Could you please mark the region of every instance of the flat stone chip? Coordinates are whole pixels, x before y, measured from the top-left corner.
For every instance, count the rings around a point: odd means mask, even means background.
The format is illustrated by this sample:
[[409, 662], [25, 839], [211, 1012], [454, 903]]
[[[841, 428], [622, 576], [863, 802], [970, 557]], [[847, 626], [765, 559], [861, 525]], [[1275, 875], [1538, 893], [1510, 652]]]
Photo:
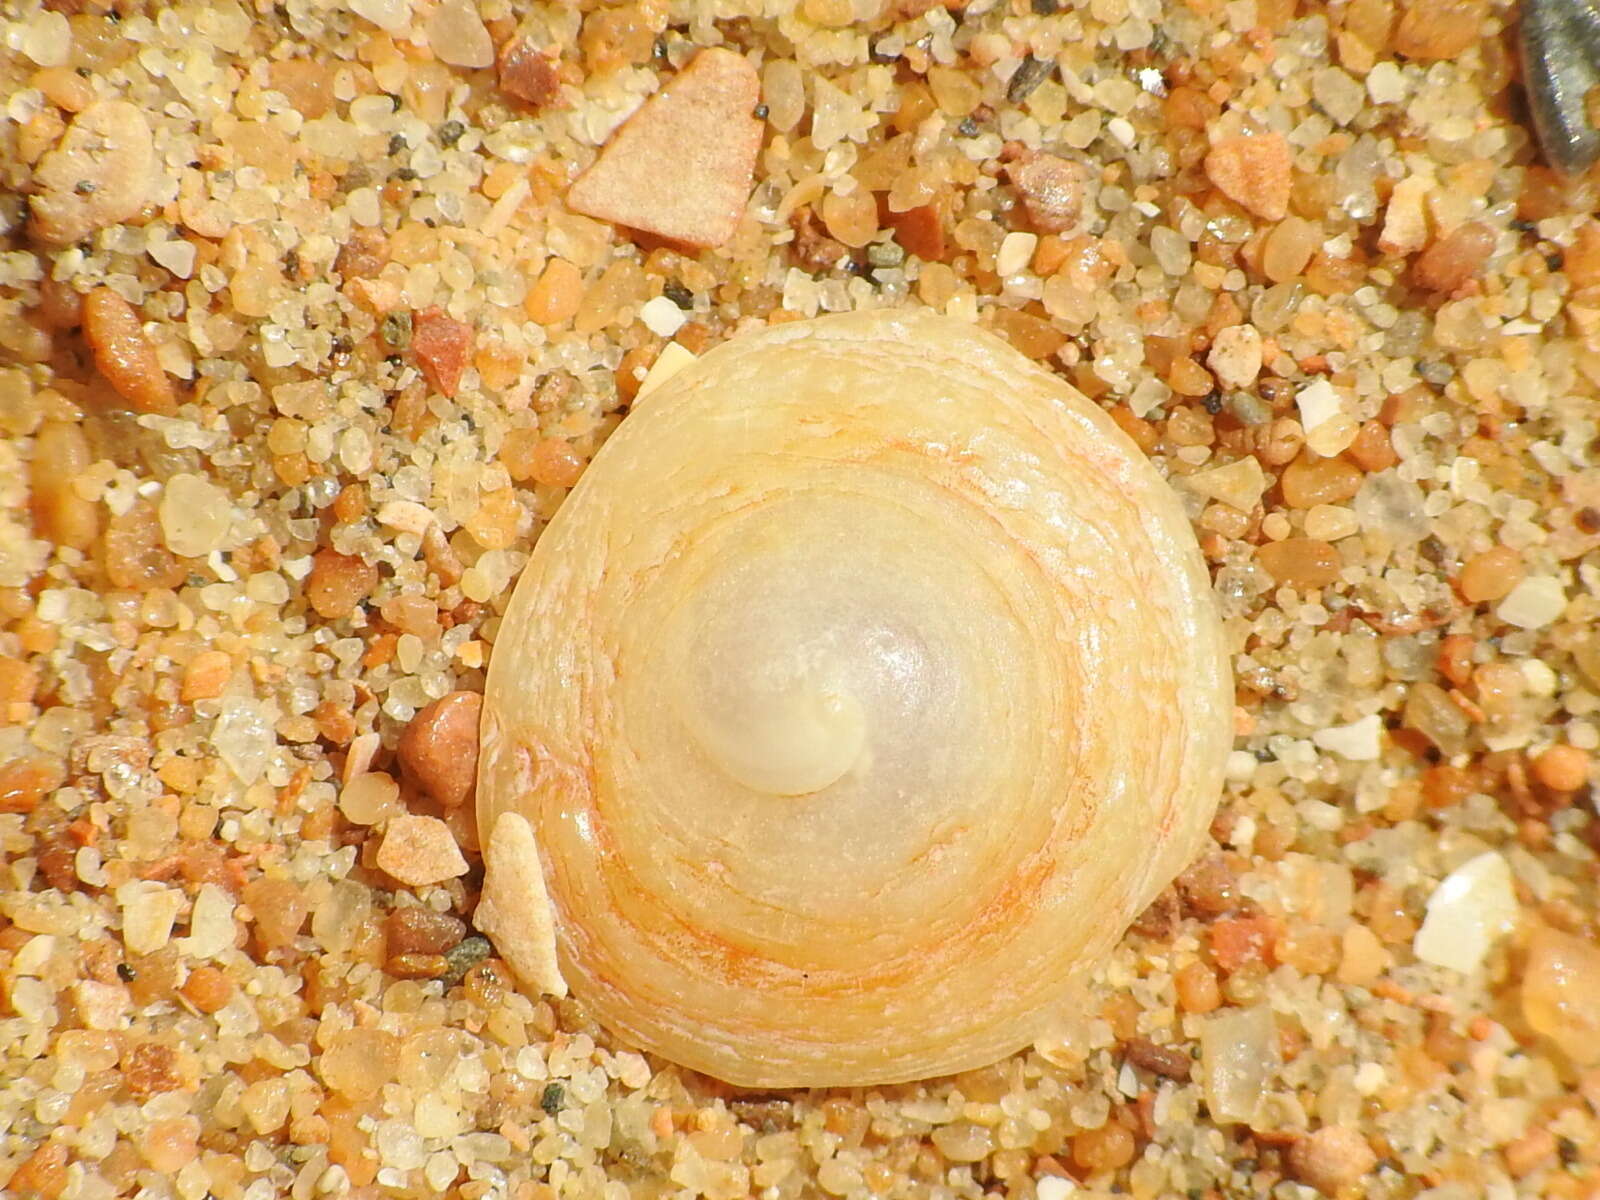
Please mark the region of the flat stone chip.
[[594, 164], [573, 183], [566, 204], [576, 212], [694, 246], [715, 247], [731, 238], [748, 197], [763, 127], [754, 114], [760, 93], [756, 71], [742, 55], [722, 48], [706, 48], [619, 128]]

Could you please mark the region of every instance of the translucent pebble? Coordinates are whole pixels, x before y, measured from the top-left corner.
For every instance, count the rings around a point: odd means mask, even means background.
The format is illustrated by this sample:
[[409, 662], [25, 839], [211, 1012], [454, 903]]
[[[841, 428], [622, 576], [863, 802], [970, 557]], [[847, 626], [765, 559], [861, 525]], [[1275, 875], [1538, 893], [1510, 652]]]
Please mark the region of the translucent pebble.
[[246, 785], [253, 783], [261, 776], [271, 756], [275, 737], [271, 724], [253, 700], [235, 698], [224, 701], [211, 736], [212, 743], [220, 757], [239, 780]]
[[16, 47], [37, 65], [43, 67], [61, 66], [71, 57], [72, 33], [67, 17], [63, 13], [54, 11], [41, 11], [33, 14], [20, 27], [21, 38]]
[[428, 1185], [437, 1193], [442, 1194], [449, 1185], [454, 1182], [458, 1171], [458, 1164], [454, 1155], [441, 1151], [430, 1156], [424, 1169], [424, 1178]]
[[442, 61], [450, 65], [476, 69], [492, 66], [495, 58], [493, 41], [475, 7], [461, 0], [448, 0], [436, 9], [428, 22], [429, 45]]
[[234, 904], [228, 894], [215, 884], [205, 883], [201, 887], [195, 901], [190, 919], [189, 936], [180, 942], [180, 949], [187, 955], [194, 958], [210, 958], [231, 947], [235, 936]]
[[313, 936], [329, 953], [340, 953], [349, 949], [365, 927], [373, 918], [373, 904], [370, 889], [352, 880], [342, 880], [335, 884], [329, 897], [313, 912], [311, 926]]
[[393, 1034], [375, 1028], [351, 1028], [339, 1032], [319, 1060], [319, 1072], [329, 1088], [349, 1098], [358, 1100], [370, 1098], [395, 1077], [400, 1055], [400, 1042]]
[[376, 1143], [381, 1163], [402, 1170], [416, 1169], [424, 1165], [427, 1155], [423, 1139], [409, 1124], [400, 1120], [385, 1120], [378, 1125]]
[[151, 259], [179, 278], [186, 279], [191, 277], [196, 259], [196, 250], [194, 244], [181, 239], [152, 243], [148, 250]]
[[160, 504], [159, 515], [165, 543], [173, 553], [185, 557], [202, 557], [223, 546], [234, 513], [227, 493], [198, 475], [179, 473], [169, 479]]
[[276, 1077], [259, 1081], [248, 1086], [240, 1097], [240, 1106], [251, 1125], [258, 1134], [268, 1134], [280, 1128], [288, 1116], [290, 1097], [288, 1084], [282, 1077]]
[[1365, 101], [1365, 87], [1340, 68], [1330, 66], [1319, 71], [1313, 78], [1312, 87], [1313, 98], [1328, 116], [1341, 125], [1347, 125], [1360, 113]]
[[1587, 1065], [1600, 1061], [1600, 948], [1583, 939], [1549, 929], [1541, 929], [1533, 935], [1521, 983], [1522, 1010], [1529, 1026], [1548, 1038], [1577, 1063]]
[[1417, 484], [1401, 478], [1394, 468], [1366, 476], [1353, 504], [1357, 519], [1364, 530], [1382, 535], [1395, 547], [1406, 547], [1421, 541], [1429, 533], [1429, 522], [1423, 510], [1424, 496]]
[[1159, 266], [1166, 275], [1175, 278], [1181, 278], [1187, 274], [1192, 262], [1192, 250], [1189, 240], [1176, 230], [1166, 226], [1155, 226], [1150, 233], [1150, 247]]
[[1313, 741], [1320, 748], [1331, 751], [1353, 761], [1372, 761], [1379, 757], [1381, 742], [1381, 723], [1377, 714], [1371, 714], [1347, 725], [1329, 727], [1312, 733]]
[[403, 31], [409, 23], [411, 6], [408, 0], [350, 0], [349, 5], [350, 11], [391, 33]]
[[850, 96], [819, 75], [813, 77], [814, 108], [811, 139], [816, 149], [824, 151], [849, 134], [859, 110]]
[[1201, 1081], [1212, 1118], [1220, 1123], [1247, 1122], [1254, 1112], [1279, 1057], [1276, 1028], [1271, 1009], [1263, 1004], [1248, 1008], [1227, 1010], [1207, 1019], [1201, 1031]]
[[138, 880], [121, 885], [115, 893], [122, 912], [124, 945], [130, 953], [141, 955], [151, 954], [167, 945], [176, 916], [184, 901], [182, 893], [157, 882]]
[[762, 97], [768, 109], [767, 122], [777, 131], [786, 133], [794, 128], [804, 115], [806, 104], [803, 77], [800, 66], [793, 59], [782, 58], [772, 60], [765, 66], [762, 76]]

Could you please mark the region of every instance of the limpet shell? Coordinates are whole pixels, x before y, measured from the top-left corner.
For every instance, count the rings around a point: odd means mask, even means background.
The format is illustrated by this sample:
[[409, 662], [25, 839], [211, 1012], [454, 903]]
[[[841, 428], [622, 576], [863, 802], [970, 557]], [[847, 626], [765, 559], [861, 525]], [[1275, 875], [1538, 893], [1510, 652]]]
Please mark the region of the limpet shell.
[[918, 312], [867, 312], [776, 326], [718, 347], [649, 394], [606, 443], [538, 543], [497, 632], [485, 698], [477, 805], [488, 848], [490, 933], [525, 982], [548, 989], [563, 981], [618, 1036], [682, 1064], [746, 1087], [856, 1085], [908, 1080], [985, 1065], [1037, 1039], [1078, 970], [1100, 957], [1206, 840], [1231, 739], [1232, 692], [1223, 638], [1204, 565], [1178, 499], [1129, 439], [1094, 404], [993, 336], [951, 319]]

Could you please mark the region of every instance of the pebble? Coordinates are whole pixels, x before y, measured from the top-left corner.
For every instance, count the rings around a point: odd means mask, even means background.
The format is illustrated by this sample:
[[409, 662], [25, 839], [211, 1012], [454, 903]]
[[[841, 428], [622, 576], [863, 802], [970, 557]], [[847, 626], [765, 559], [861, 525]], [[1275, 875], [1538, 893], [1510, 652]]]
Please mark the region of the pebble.
[[404, 814], [389, 821], [376, 856], [378, 867], [408, 887], [424, 887], [464, 875], [467, 870], [467, 864], [448, 826], [437, 818]]
[[400, 800], [399, 786], [391, 776], [382, 772], [363, 772], [353, 776], [341, 791], [338, 803], [340, 810], [352, 824], [367, 826], [378, 825], [405, 812], [404, 807]]
[[116, 898], [122, 912], [123, 942], [130, 955], [152, 955], [168, 944], [176, 917], [185, 901], [182, 893], [157, 882], [137, 880], [122, 885], [116, 889]]
[[1359, 492], [1364, 477], [1357, 467], [1341, 459], [1302, 454], [1286, 467], [1280, 479], [1280, 486], [1285, 504], [1294, 509], [1307, 510], [1319, 505], [1335, 505], [1351, 499]]
[[1259, 501], [1267, 486], [1267, 481], [1258, 459], [1250, 454], [1232, 463], [1198, 472], [1182, 479], [1187, 487], [1208, 498], [1227, 504], [1243, 513], [1249, 513]]
[[1513, 926], [1519, 911], [1509, 865], [1501, 855], [1492, 851], [1481, 854], [1458, 867], [1442, 880], [1427, 901], [1426, 916], [1414, 939], [1413, 949], [1420, 960], [1467, 974], [1479, 969], [1495, 943]]
[[179, 278], [188, 279], [192, 275], [197, 256], [197, 251], [194, 244], [180, 238], [153, 243], [148, 251], [152, 260]]
[[1376, 714], [1370, 714], [1352, 723], [1324, 728], [1313, 733], [1312, 740], [1318, 747], [1338, 754], [1343, 758], [1353, 761], [1374, 761], [1380, 758], [1382, 725], [1380, 717]]
[[1448, 295], [1479, 275], [1494, 249], [1497, 234], [1483, 222], [1469, 222], [1458, 227], [1434, 242], [1416, 261], [1411, 274], [1418, 286], [1437, 293]]
[[1312, 82], [1312, 94], [1316, 102], [1330, 118], [1340, 125], [1349, 125], [1360, 113], [1366, 101], [1366, 88], [1348, 73], [1338, 67], [1329, 66], [1318, 71]]
[[1338, 551], [1327, 542], [1309, 538], [1288, 538], [1281, 541], [1262, 545], [1256, 552], [1256, 560], [1278, 584], [1303, 591], [1325, 587], [1337, 581], [1342, 566]]
[[155, 186], [158, 172], [152, 132], [144, 114], [133, 104], [121, 100], [97, 102], [75, 116], [58, 145], [42, 157], [34, 173], [35, 192], [31, 201], [33, 232], [44, 241], [60, 244], [75, 242], [104, 227], [134, 218], [143, 210]]
[[288, 1117], [291, 1097], [287, 1081], [281, 1077], [270, 1077], [249, 1085], [244, 1090], [238, 1102], [247, 1120], [258, 1135], [267, 1135], [281, 1128]]
[[484, 846], [486, 873], [482, 895], [472, 920], [477, 928], [491, 937], [502, 958], [524, 983], [544, 994], [565, 996], [568, 990], [556, 957], [554, 915], [545, 884], [537, 840], [530, 822], [516, 813], [502, 813], [497, 819]]
[[493, 955], [493, 947], [487, 938], [479, 936], [465, 937], [443, 954], [445, 969], [443, 974], [448, 987], [459, 981], [474, 967]]
[[124, 299], [108, 287], [100, 286], [89, 292], [83, 301], [83, 330], [91, 350], [95, 367], [119, 395], [137, 412], [170, 415], [177, 409], [175, 393], [137, 314]]
[[1239, 135], [1226, 137], [1214, 142], [1204, 161], [1205, 174], [1223, 194], [1256, 216], [1269, 221], [1280, 221], [1286, 216], [1291, 187], [1291, 153], [1287, 142], [1279, 133], [1255, 135]]
[[1549, 576], [1529, 576], [1514, 587], [1495, 609], [1495, 615], [1507, 623], [1523, 629], [1540, 629], [1557, 620], [1565, 610], [1567, 603], [1565, 591], [1559, 579]]
[[378, 585], [378, 569], [358, 557], [341, 554], [325, 547], [313, 556], [312, 567], [305, 584], [305, 595], [313, 610], [324, 619], [333, 620], [349, 616], [372, 592]]
[[560, 95], [560, 79], [558, 69], [558, 59], [554, 53], [546, 53], [525, 38], [517, 38], [507, 44], [498, 59], [498, 79], [501, 92], [534, 108], [545, 107]]
[[994, 1150], [992, 1132], [984, 1126], [968, 1121], [960, 1121], [952, 1124], [939, 1126], [931, 1133], [931, 1141], [950, 1162], [963, 1163], [979, 1162]]
[[1379, 249], [1386, 254], [1402, 257], [1416, 253], [1427, 244], [1428, 228], [1425, 200], [1433, 185], [1432, 178], [1420, 175], [1411, 175], [1396, 184], [1385, 211], [1385, 221], [1378, 241]]
[[1532, 937], [1521, 981], [1521, 1006], [1528, 1024], [1580, 1065], [1600, 1065], [1600, 947], [1591, 940], [1541, 927]]
[[636, 401], [641, 400], [685, 367], [694, 362], [697, 356], [680, 343], [674, 341], [667, 344], [658, 356], [643, 380], [636, 395]]
[[411, 7], [409, 0], [349, 0], [350, 11], [390, 33], [398, 33], [404, 31], [410, 23]]
[[427, 705], [414, 716], [400, 737], [397, 748], [397, 757], [408, 778], [446, 808], [456, 808], [465, 803], [472, 793], [477, 772], [479, 725], [482, 703], [481, 693], [461, 690], [449, 694]]
[[1400, 7], [1402, 15], [1392, 40], [1393, 49], [1408, 58], [1432, 61], [1457, 58], [1478, 41], [1482, 24], [1489, 7], [1489, 0], [1415, 0]]
[[1225, 1124], [1249, 1121], [1263, 1094], [1268, 1076], [1275, 1068], [1278, 1059], [1276, 1026], [1270, 1009], [1263, 1004], [1249, 1007], [1227, 1009], [1203, 1021], [1200, 1035], [1201, 1057], [1200, 1078], [1212, 1119]]
[[394, 1079], [399, 1066], [401, 1043], [395, 1035], [379, 1029], [358, 1027], [339, 1031], [318, 1060], [319, 1073], [329, 1088], [350, 1099], [365, 1100], [377, 1095], [384, 1085]]
[[390, 956], [408, 954], [443, 955], [461, 942], [466, 934], [466, 923], [459, 918], [447, 913], [439, 913], [416, 905], [394, 909], [385, 920], [386, 951]]
[[1377, 1159], [1367, 1140], [1354, 1130], [1338, 1126], [1326, 1126], [1292, 1144], [1288, 1156], [1290, 1172], [1298, 1179], [1328, 1196], [1333, 1196], [1365, 1179], [1376, 1165]]
[[639, 318], [651, 332], [661, 337], [673, 337], [688, 319], [688, 315], [670, 299], [664, 295], [655, 297], [642, 306], [639, 313]]
[[1342, 505], [1322, 503], [1313, 506], [1306, 513], [1304, 527], [1308, 537], [1331, 542], [1350, 536], [1359, 531], [1359, 524], [1353, 510]]
[[996, 257], [996, 272], [1003, 277], [1013, 276], [1024, 270], [1031, 260], [1039, 240], [1036, 234], [1014, 231], [1005, 236]]
[[73, 42], [72, 31], [66, 15], [61, 11], [46, 10], [33, 13], [28, 18], [18, 21], [14, 27], [16, 40], [12, 44], [37, 65], [46, 68], [64, 65], [70, 60]]
[[1263, 365], [1263, 338], [1254, 326], [1242, 324], [1225, 327], [1217, 331], [1206, 362], [1224, 388], [1234, 390], [1249, 388], [1255, 381]]
[[301, 887], [287, 878], [264, 878], [253, 881], [244, 888], [241, 897], [254, 916], [256, 937], [262, 948], [269, 951], [292, 945], [308, 914], [309, 904]]
[[234, 917], [235, 906], [229, 894], [216, 884], [208, 882], [202, 885], [195, 899], [190, 918], [188, 936], [179, 943], [181, 951], [192, 958], [201, 959], [213, 957], [232, 947], [234, 943], [237, 927]]
[[1360, 424], [1348, 414], [1340, 413], [1306, 434], [1306, 445], [1313, 452], [1328, 459], [1342, 454], [1354, 441], [1360, 430]]
[[1297, 216], [1288, 216], [1273, 229], [1264, 242], [1262, 253], [1262, 271], [1275, 284], [1287, 283], [1303, 273], [1322, 239], [1321, 228]]
[[168, 479], [158, 511], [166, 544], [173, 553], [185, 557], [202, 557], [223, 547], [233, 516], [233, 509], [227, 493], [201, 476], [179, 472]]
[[1051, 154], [1040, 153], [1031, 155], [1008, 166], [1007, 175], [1020, 197], [1031, 227], [1039, 234], [1059, 234], [1070, 230], [1078, 224], [1082, 213], [1086, 170], [1078, 164]]
[[447, 0], [436, 8], [428, 20], [427, 27], [429, 46], [440, 60], [450, 65], [473, 69], [481, 69], [494, 65], [495, 53], [492, 39], [474, 5], [464, 0]]
[[1464, 599], [1471, 603], [1495, 602], [1503, 599], [1523, 580], [1526, 574], [1520, 553], [1511, 547], [1500, 545], [1474, 555], [1465, 562], [1458, 580], [1458, 586]]
[[454, 397], [472, 353], [473, 335], [471, 327], [450, 317], [438, 308], [431, 308], [413, 315], [409, 348], [431, 385], [448, 399]]
[[1296, 396], [1296, 404], [1301, 416], [1302, 431], [1309, 433], [1325, 422], [1341, 414], [1342, 402], [1339, 393], [1326, 379], [1319, 378], [1299, 390]]
[[1588, 781], [1589, 769], [1589, 754], [1579, 747], [1558, 743], [1548, 748], [1535, 757], [1532, 764], [1535, 777], [1541, 784], [1556, 792], [1570, 792], [1578, 790]]

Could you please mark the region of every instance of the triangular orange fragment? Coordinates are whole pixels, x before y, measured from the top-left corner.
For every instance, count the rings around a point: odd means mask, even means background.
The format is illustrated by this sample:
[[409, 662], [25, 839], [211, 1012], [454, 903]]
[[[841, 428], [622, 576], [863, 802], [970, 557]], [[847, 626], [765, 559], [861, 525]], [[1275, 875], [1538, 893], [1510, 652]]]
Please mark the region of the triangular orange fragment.
[[758, 73], [744, 57], [730, 50], [712, 47], [703, 50], [617, 130], [594, 164], [568, 189], [567, 205], [577, 212], [693, 246], [714, 247], [731, 238], [748, 199], [763, 126], [754, 113], [759, 97]]

